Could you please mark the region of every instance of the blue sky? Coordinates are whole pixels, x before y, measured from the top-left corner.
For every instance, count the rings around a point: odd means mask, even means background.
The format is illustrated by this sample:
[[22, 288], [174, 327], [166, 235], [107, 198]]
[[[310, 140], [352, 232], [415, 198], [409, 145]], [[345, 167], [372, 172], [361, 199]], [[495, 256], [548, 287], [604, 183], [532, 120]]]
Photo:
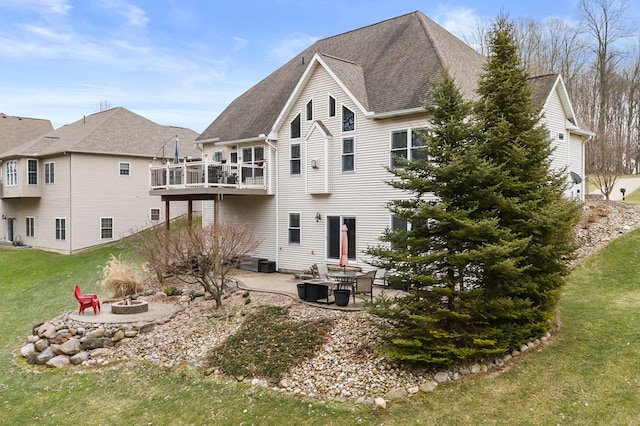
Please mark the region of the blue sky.
[[[419, 10], [461, 38], [473, 32], [479, 20], [491, 20], [504, 10], [512, 19], [529, 18], [540, 20], [552, 17], [567, 20], [578, 20], [578, 0], [497, 1], [449, 0], [422, 1], [406, 0], [244, 0], [222, 1], [188, 0], [1, 0], [0, 6], [0, 112], [10, 115], [50, 119], [55, 129], [100, 110], [101, 102], [106, 101], [111, 107], [122, 106], [160, 124], [188, 127], [200, 133], [235, 98], [316, 40]], [[640, 0], [630, 0], [629, 18], [640, 22]]]

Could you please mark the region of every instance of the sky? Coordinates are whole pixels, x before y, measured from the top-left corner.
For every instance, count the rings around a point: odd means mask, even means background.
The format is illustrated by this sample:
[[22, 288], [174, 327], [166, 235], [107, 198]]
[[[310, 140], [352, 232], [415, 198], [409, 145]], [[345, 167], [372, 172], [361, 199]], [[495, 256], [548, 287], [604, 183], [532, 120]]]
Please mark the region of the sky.
[[[535, 1], [505, 0], [253, 0], [212, 1], [204, 0], [0, 0], [0, 111], [8, 115], [50, 119], [55, 129], [108, 107], [124, 107], [159, 124], [186, 127], [200, 133], [214, 120], [231, 101], [317, 40], [419, 10], [462, 39], [468, 40], [479, 22], [495, 19], [502, 11], [514, 20], [525, 18], [540, 20], [551, 18], [574, 21], [579, 19], [578, 0], [539, 0]], [[640, 22], [640, 0], [629, 0], [629, 17], [638, 29]]]

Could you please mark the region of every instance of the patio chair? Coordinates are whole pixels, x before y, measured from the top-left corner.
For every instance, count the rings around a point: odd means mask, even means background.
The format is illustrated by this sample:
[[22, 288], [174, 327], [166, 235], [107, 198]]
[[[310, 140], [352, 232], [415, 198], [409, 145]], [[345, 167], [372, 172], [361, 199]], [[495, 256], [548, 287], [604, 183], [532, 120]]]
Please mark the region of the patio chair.
[[79, 314], [82, 314], [86, 308], [92, 307], [95, 315], [101, 310], [100, 302], [96, 294], [83, 294], [80, 289], [76, 284], [74, 287], [74, 295], [80, 305]]
[[372, 270], [362, 275], [356, 277], [356, 286], [355, 290], [356, 294], [364, 294], [369, 293], [371, 301], [373, 300], [373, 283], [376, 276], [376, 270]]
[[329, 276], [329, 272], [328, 269], [327, 264], [323, 263], [319, 263], [315, 264], [315, 271], [317, 271], [318, 277], [316, 277], [327, 281], [332, 281]]

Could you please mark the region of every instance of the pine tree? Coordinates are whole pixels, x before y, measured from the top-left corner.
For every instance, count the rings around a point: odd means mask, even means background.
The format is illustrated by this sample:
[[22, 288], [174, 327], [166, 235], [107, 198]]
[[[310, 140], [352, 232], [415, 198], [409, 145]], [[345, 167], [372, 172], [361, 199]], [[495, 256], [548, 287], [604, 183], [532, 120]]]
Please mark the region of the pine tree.
[[572, 230], [579, 216], [579, 204], [563, 197], [566, 180], [564, 171], [553, 171], [550, 167], [551, 148], [533, 101], [533, 92], [519, 58], [513, 35], [513, 25], [500, 16], [492, 29], [489, 56], [478, 86], [479, 100], [472, 104], [464, 101], [452, 78], [447, 74], [432, 86], [432, 124], [422, 131], [424, 152], [415, 159], [402, 162], [403, 168], [389, 170], [396, 178], [389, 182], [392, 186], [415, 195], [409, 199], [392, 201], [390, 210], [396, 218], [411, 225], [405, 230], [387, 231], [381, 239], [385, 244], [368, 249], [374, 264], [394, 271], [395, 283], [411, 288], [410, 296], [394, 299], [383, 299], [372, 307], [372, 312], [385, 318], [383, 354], [393, 359], [441, 365], [448, 365], [509, 351], [549, 330], [564, 275], [568, 272], [567, 261], [574, 250]]
[[492, 186], [497, 189], [496, 197], [480, 199], [479, 211], [496, 211], [500, 227], [508, 229], [520, 239], [528, 239], [527, 243], [513, 259], [517, 268], [523, 272], [514, 280], [487, 272], [484, 278], [484, 316], [493, 327], [497, 337], [511, 346], [515, 346], [548, 330], [564, 275], [568, 273], [567, 261], [574, 249], [573, 230], [579, 216], [579, 204], [562, 196], [567, 184], [566, 170], [555, 171], [550, 168], [551, 147], [546, 137], [546, 128], [540, 124], [540, 115], [534, 104], [533, 91], [517, 51], [513, 25], [503, 15], [496, 20], [490, 35], [490, 53], [478, 85], [479, 102], [474, 107], [482, 135], [481, 155], [500, 167], [500, 171], [492, 176]]
[[391, 320], [391, 327], [386, 330], [388, 343], [383, 351], [389, 358], [444, 365], [507, 351], [487, 330], [487, 325], [479, 318], [477, 302], [481, 298], [483, 273], [495, 270], [504, 276], [517, 277], [521, 272], [510, 259], [521, 250], [527, 240], [519, 240], [507, 229], [500, 229], [496, 216], [477, 213], [478, 199], [492, 195], [496, 190], [486, 185], [500, 168], [482, 158], [476, 126], [470, 121], [471, 104], [464, 101], [452, 78], [445, 72], [441, 80], [433, 84], [432, 91], [434, 103], [432, 124], [421, 132], [424, 144], [421, 150], [428, 154], [402, 164], [404, 168], [390, 170], [398, 179], [390, 182], [394, 187], [416, 194], [412, 199], [393, 201], [390, 208], [395, 217], [410, 224], [410, 229], [389, 232], [382, 238], [391, 245], [369, 249], [381, 266], [394, 270], [394, 280], [411, 284], [411, 295], [402, 299], [381, 302], [373, 311]]

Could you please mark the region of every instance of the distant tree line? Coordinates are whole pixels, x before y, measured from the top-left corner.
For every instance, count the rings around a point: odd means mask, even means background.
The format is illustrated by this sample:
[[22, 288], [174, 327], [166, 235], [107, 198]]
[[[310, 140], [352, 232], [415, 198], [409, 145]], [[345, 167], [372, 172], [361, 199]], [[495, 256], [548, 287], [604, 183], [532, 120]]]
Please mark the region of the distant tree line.
[[[603, 194], [608, 198], [615, 183], [622, 174], [640, 173], [640, 145], [640, 35], [637, 31], [638, 25], [629, 20], [627, 0], [579, 0], [579, 20], [574, 22], [552, 19], [537, 21], [528, 19], [516, 21], [515, 37], [523, 63], [531, 75], [540, 75], [552, 72], [561, 74], [567, 87], [573, 106], [582, 126], [596, 133], [595, 137], [586, 144], [586, 161], [587, 173], [600, 187]], [[488, 24], [479, 24], [477, 30], [468, 41], [483, 53], [487, 53], [487, 37], [489, 33]]]

